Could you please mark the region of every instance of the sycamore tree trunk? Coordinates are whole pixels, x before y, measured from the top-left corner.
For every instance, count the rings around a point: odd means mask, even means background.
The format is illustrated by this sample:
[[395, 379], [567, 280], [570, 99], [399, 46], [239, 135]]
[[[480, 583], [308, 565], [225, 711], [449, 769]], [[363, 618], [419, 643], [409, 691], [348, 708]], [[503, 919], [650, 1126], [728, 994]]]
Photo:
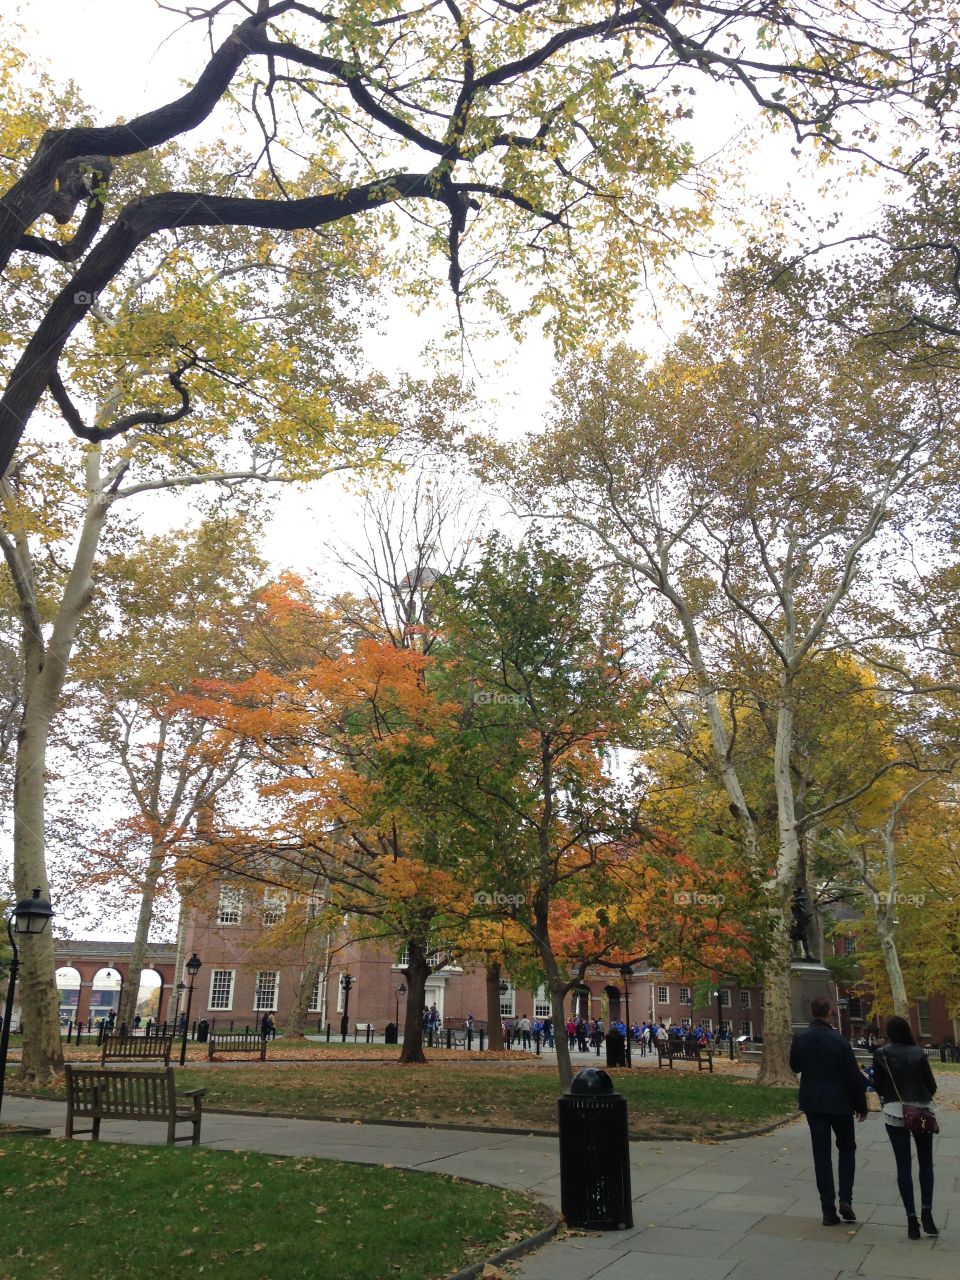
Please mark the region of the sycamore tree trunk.
[[504, 1047], [503, 1025], [500, 1013], [500, 996], [501, 966], [499, 962], [486, 966], [486, 1006], [488, 1030], [488, 1050], [493, 1051], [502, 1051]]
[[[45, 862], [44, 820], [45, 759], [50, 721], [35, 708], [36, 692], [32, 690], [28, 689], [17, 747], [14, 788], [14, 881], [17, 900], [29, 897], [34, 888], [40, 888], [42, 897], [51, 897]], [[24, 1037], [19, 1077], [21, 1081], [43, 1084], [63, 1069], [63, 1058], [59, 1021], [59, 1001], [55, 979], [54, 931], [49, 925], [41, 934], [22, 938], [18, 942], [20, 953], [19, 991]]]
[[329, 935], [320, 930], [315, 930], [315, 935], [308, 953], [307, 960], [295, 1001], [288, 1020], [284, 1028], [284, 1036], [292, 1038], [304, 1038], [304, 1028], [308, 1019], [310, 998], [324, 968], [325, 960], [328, 953]]
[[142, 890], [137, 922], [129, 964], [127, 978], [122, 991], [118, 1016], [118, 1023], [131, 1029], [136, 1011], [142, 974], [158, 885], [163, 869], [166, 851], [163, 845], [153, 845], [142, 884]]
[[790, 1086], [795, 1083], [795, 1077], [789, 1066], [789, 1053], [792, 1031], [790, 978], [791, 974], [790, 907], [800, 865], [801, 848], [797, 825], [795, 801], [790, 765], [793, 746], [794, 715], [792, 678], [786, 672], [781, 678], [781, 693], [778, 707], [774, 759], [774, 782], [777, 800], [779, 847], [774, 879], [770, 885], [772, 921], [771, 951], [764, 975], [764, 1050], [759, 1076], [760, 1083]]
[[902, 969], [897, 948], [894, 923], [889, 916], [889, 910], [874, 902], [874, 915], [885, 968], [890, 988], [894, 1014], [909, 1020], [910, 1008]]
[[425, 1006], [425, 985], [431, 970], [426, 958], [426, 948], [410, 940], [408, 944], [408, 963], [404, 971], [407, 987], [407, 993], [404, 1030], [404, 1040], [398, 1062], [409, 1064], [424, 1064], [426, 1060], [423, 1050], [423, 1010]]
[[789, 913], [785, 903], [781, 902], [771, 909], [772, 923], [772, 934], [770, 955], [763, 977], [764, 1018], [763, 1053], [758, 1079], [763, 1084], [792, 1086], [797, 1079], [789, 1067], [789, 1054], [792, 1035], [790, 972], [791, 944], [790, 940]]

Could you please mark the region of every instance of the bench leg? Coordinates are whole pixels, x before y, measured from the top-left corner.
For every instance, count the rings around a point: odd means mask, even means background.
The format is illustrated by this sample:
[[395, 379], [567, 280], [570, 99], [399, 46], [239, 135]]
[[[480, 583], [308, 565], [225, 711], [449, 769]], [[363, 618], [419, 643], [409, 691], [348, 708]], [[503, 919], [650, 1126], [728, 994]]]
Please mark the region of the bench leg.
[[201, 1100], [198, 1098], [194, 1100], [194, 1114], [192, 1120], [193, 1132], [192, 1141], [192, 1145], [198, 1145], [200, 1141], [200, 1135], [202, 1114], [201, 1109]]
[[94, 1116], [92, 1121], [91, 1140], [94, 1141], [99, 1141], [100, 1134], [101, 1116]]

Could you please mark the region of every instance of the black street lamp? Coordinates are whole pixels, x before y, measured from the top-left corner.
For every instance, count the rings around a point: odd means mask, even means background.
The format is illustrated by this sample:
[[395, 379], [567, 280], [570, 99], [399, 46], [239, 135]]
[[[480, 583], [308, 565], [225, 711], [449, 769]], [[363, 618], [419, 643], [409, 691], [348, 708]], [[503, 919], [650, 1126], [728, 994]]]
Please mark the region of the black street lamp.
[[187, 962], [185, 967], [190, 980], [188, 990], [186, 1014], [183, 1024], [180, 1057], [180, 1067], [185, 1065], [187, 1045], [187, 1041], [195, 979], [202, 963], [195, 952]]
[[629, 1004], [629, 981], [634, 972], [632, 966], [626, 964], [621, 966], [619, 971], [624, 981], [626, 1034], [626, 1063], [629, 1068], [632, 1064], [631, 1059], [631, 1041], [632, 1037]]
[[407, 989], [405, 983], [402, 981], [396, 990], [395, 997], [396, 1005], [395, 1024], [399, 1029], [399, 1006], [400, 996], [405, 995]]
[[719, 1043], [720, 1034], [722, 1029], [722, 1011], [723, 1007], [722, 1002], [722, 991], [718, 989], [713, 993], [716, 1000], [717, 1012], [718, 1016], [717, 1023], [717, 1043]]
[[16, 981], [19, 969], [19, 953], [14, 936], [35, 936], [43, 932], [53, 914], [50, 902], [40, 896], [40, 888], [33, 890], [30, 898], [21, 900], [10, 914], [7, 921], [7, 930], [12, 952], [2, 1030], [0, 1034], [0, 1108], [2, 1108], [5, 1074]]
[[349, 994], [353, 983], [353, 979], [349, 972], [342, 975], [341, 980], [341, 984], [344, 995], [344, 1007], [341, 1019], [341, 1033], [342, 1043], [345, 1043], [348, 1031], [349, 1021], [348, 1008], [349, 1010]]

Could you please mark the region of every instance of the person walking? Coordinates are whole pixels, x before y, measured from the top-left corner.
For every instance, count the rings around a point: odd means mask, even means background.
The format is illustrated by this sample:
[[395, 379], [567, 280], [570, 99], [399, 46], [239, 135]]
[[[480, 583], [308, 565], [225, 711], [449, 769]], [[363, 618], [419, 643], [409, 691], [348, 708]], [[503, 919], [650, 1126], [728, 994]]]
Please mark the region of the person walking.
[[528, 1050], [531, 1048], [531, 1037], [532, 1025], [530, 1020], [525, 1013], [518, 1021], [516, 1025], [516, 1029], [520, 1035], [522, 1048]]
[[[934, 1180], [933, 1157], [933, 1134], [938, 1130], [933, 1099], [937, 1084], [928, 1059], [922, 1048], [916, 1045], [909, 1023], [903, 1017], [895, 1016], [889, 1019], [886, 1029], [887, 1044], [874, 1053], [873, 1064], [874, 1085], [883, 1105], [884, 1122], [896, 1163], [898, 1189], [907, 1215], [909, 1239], [920, 1239], [922, 1227], [926, 1235], [935, 1236], [939, 1234], [932, 1215]], [[921, 1203], [921, 1219], [917, 1220], [911, 1160], [911, 1133], [916, 1147]], [[922, 1114], [911, 1116], [918, 1108]]]
[[[867, 1117], [866, 1086], [850, 1044], [829, 1022], [831, 1007], [826, 998], [818, 997], [811, 1001], [810, 1009], [812, 1017], [809, 1027], [795, 1035], [790, 1049], [790, 1068], [800, 1075], [799, 1109], [805, 1113], [810, 1132], [817, 1187], [822, 1205], [822, 1221], [825, 1226], [837, 1225], [842, 1220], [857, 1221], [852, 1207], [856, 1148], [853, 1114], [862, 1122]], [[830, 1135], [835, 1135], [838, 1154], [839, 1215], [837, 1210]]]

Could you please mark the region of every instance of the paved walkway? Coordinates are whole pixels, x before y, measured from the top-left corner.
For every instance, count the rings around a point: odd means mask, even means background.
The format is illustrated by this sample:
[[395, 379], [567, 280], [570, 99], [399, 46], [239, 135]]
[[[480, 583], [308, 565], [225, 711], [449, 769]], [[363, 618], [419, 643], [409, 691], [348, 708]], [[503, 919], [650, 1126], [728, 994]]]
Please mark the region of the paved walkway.
[[[858, 1127], [857, 1224], [824, 1229], [820, 1223], [806, 1128], [802, 1121], [760, 1137], [719, 1143], [633, 1143], [632, 1160], [635, 1226], [632, 1231], [567, 1235], [518, 1263], [515, 1274], [528, 1280], [631, 1280], [660, 1273], [700, 1280], [840, 1280], [855, 1276], [953, 1280], [960, 1274], [960, 1145], [957, 1111], [943, 1111], [936, 1151], [937, 1187], [934, 1212], [944, 1235], [938, 1240], [908, 1241], [894, 1179], [892, 1155], [878, 1115]], [[529, 1191], [556, 1208], [560, 1207], [556, 1140], [447, 1130], [207, 1114], [203, 1122], [204, 1145], [236, 1150], [253, 1149], [279, 1155], [319, 1156], [462, 1176]], [[65, 1104], [7, 1096], [2, 1115], [6, 1122], [42, 1125], [62, 1133]], [[159, 1126], [111, 1123], [110, 1139], [139, 1142], [163, 1138]]]

